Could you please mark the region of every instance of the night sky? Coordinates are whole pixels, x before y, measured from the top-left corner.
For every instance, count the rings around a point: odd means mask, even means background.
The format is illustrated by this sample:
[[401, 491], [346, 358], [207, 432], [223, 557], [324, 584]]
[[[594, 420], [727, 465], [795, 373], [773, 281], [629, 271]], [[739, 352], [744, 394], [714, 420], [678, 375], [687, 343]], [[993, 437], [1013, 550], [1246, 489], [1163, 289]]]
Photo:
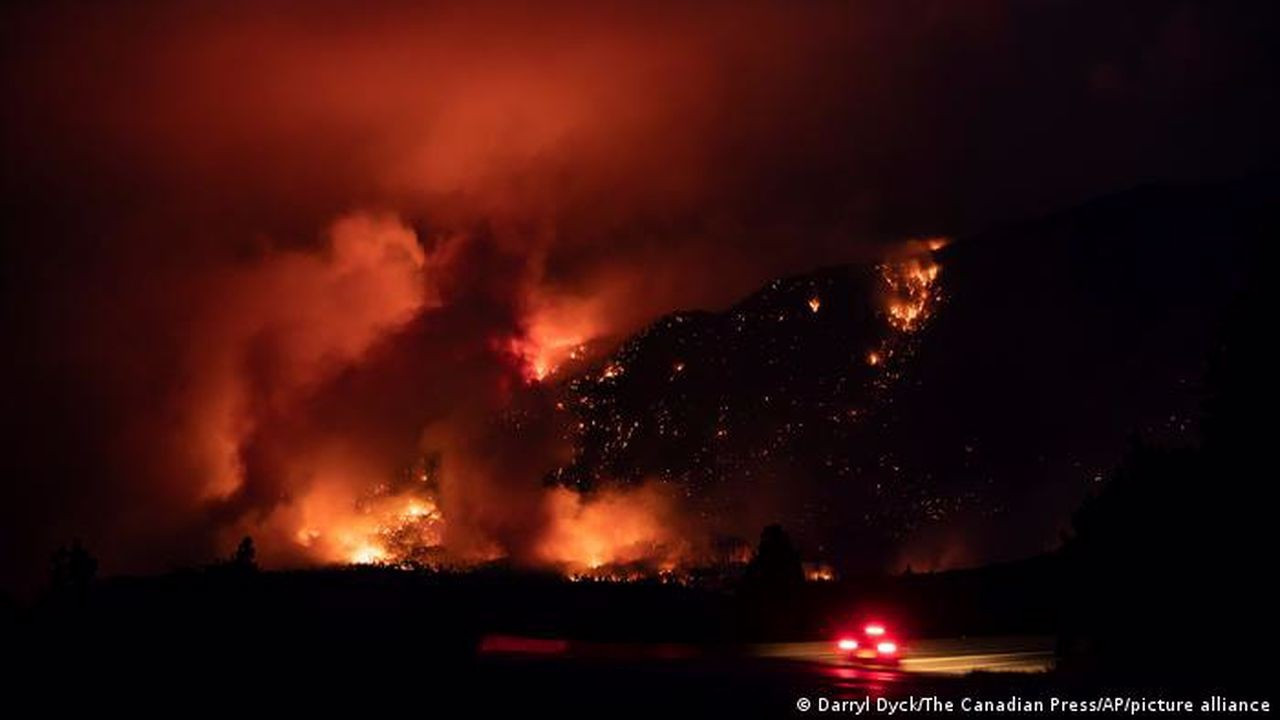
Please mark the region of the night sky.
[[[152, 572], [225, 554], [252, 533], [268, 566], [391, 560], [423, 546], [462, 563], [504, 558], [532, 566], [646, 560], [664, 566], [704, 557], [778, 519], [793, 527], [806, 552], [850, 569], [972, 564], [1045, 550], [1095, 477], [1109, 472], [1131, 431], [1193, 438], [1198, 382], [1218, 315], [1243, 283], [1258, 212], [1274, 203], [1278, 15], [1269, 2], [885, 2], [573, 4], [316, 3], [244, 7], [213, 3], [25, 4], [1, 10], [3, 299], [5, 431], [0, 478], [0, 577], [6, 588], [39, 581], [54, 546], [80, 536], [113, 572]], [[927, 318], [907, 330], [894, 326], [883, 273], [906, 262], [939, 267]]]

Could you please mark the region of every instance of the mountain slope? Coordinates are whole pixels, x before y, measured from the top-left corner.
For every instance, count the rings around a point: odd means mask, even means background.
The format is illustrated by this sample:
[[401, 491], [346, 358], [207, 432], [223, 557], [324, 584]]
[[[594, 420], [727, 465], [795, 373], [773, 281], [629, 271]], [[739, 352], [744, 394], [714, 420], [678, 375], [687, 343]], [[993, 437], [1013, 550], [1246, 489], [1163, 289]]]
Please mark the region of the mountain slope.
[[1247, 281], [1254, 257], [1274, 230], [1276, 184], [1269, 180], [1210, 187], [1148, 187], [1110, 197], [1061, 213], [955, 242], [933, 254], [941, 266], [939, 301], [906, 331], [888, 309], [895, 292], [884, 279], [899, 266], [831, 268], [774, 282], [722, 313], [673, 313], [623, 344], [612, 356], [562, 383], [562, 404], [576, 418], [575, 459], [551, 479], [587, 489], [609, 481], [665, 483], [678, 488], [698, 517], [720, 534], [749, 538], [766, 522], [782, 520], [813, 553], [835, 557], [848, 569], [889, 566], [942, 567], [1026, 555], [1054, 544], [1064, 518], [1115, 463], [1133, 432], [1177, 442], [1194, 440], [1205, 362], [1223, 312]]

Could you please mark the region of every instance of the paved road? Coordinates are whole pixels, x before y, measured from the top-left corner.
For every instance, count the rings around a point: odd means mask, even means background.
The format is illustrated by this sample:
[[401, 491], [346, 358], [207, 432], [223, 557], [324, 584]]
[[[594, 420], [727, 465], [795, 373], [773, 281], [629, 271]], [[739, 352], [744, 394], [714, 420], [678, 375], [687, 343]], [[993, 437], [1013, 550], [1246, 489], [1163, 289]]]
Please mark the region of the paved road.
[[[991, 637], [935, 639], [915, 641], [906, 646], [899, 670], [906, 673], [919, 673], [961, 675], [976, 671], [995, 672], [1042, 672], [1053, 668], [1053, 637], [1027, 637]], [[785, 643], [756, 646], [753, 650], [756, 656], [811, 662], [821, 666], [852, 667], [851, 663], [841, 656], [829, 642], [809, 642], [805, 643]]]
[[[748, 663], [751, 658], [780, 660], [810, 666], [812, 671], [821, 675], [830, 675], [833, 669], [865, 669], [840, 654], [830, 642], [772, 643], [730, 649], [674, 644], [626, 644], [576, 643], [555, 639], [495, 635], [484, 638], [479, 647], [480, 655], [576, 660], [660, 662], [665, 661], [689, 661], [730, 657]], [[1053, 638], [1040, 636], [1012, 636], [917, 640], [905, 645], [900, 667], [890, 669], [877, 669], [880, 673], [962, 675], [977, 671], [992, 672], [1045, 672], [1053, 667]]]
[[1052, 638], [1028, 637], [940, 639], [912, 642], [899, 668], [889, 669], [860, 666], [839, 657], [829, 642], [767, 644], [731, 649], [684, 645], [584, 644], [555, 640], [492, 636], [481, 644], [477, 674], [488, 686], [503, 687], [532, 706], [572, 707], [581, 710], [645, 709], [646, 713], [679, 711], [689, 715], [797, 717], [796, 703], [803, 697], [810, 700], [929, 695], [949, 696], [1001, 694], [1041, 682], [1039, 673], [1052, 667]]

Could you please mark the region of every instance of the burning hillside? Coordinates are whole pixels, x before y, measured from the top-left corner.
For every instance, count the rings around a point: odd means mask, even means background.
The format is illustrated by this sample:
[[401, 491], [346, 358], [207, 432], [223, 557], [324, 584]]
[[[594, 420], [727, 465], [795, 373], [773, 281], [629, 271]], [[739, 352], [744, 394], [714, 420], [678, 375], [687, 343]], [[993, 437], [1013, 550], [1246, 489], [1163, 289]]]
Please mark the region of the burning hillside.
[[[1249, 139], [1276, 124], [1261, 109], [1273, 93], [1264, 73], [1234, 73], [1271, 45], [1187, 33], [1183, 15], [1105, 3], [1077, 16], [1054, 4], [1029, 12], [943, 1], [922, 13], [898, 3], [513, 3], [23, 4], [1, 10], [0, 75], [9, 111], [2, 122], [5, 254], [7, 448], [0, 542], [5, 580], [37, 581], [49, 550], [77, 537], [98, 550], [109, 572], [144, 572], [224, 555], [250, 533], [267, 567], [324, 562], [476, 562], [500, 557], [521, 565], [686, 562], [780, 520], [817, 553], [840, 541], [850, 562], [879, 563], [924, 524], [945, 521], [1041, 471], [1041, 455], [1076, 473], [1096, 473], [1097, 452], [1081, 458], [1003, 429], [1002, 422], [1064, 437], [1094, 424], [1083, 410], [1058, 422], [1080, 391], [1011, 412], [979, 434], [967, 412], [987, 412], [995, 386], [1066, 358], [1088, 367], [1126, 336], [1106, 304], [1087, 299], [1082, 315], [1108, 331], [1027, 359], [1011, 337], [1073, 322], [1053, 315], [1062, 286], [1025, 280], [1047, 267], [1068, 277], [1093, 267], [1126, 268], [1105, 249], [1082, 260], [1020, 244], [962, 269], [946, 250], [900, 239], [975, 230], [1147, 178], [1226, 171], [1262, 161]], [[1069, 43], [1062, 24], [1128, 28], [1089, 46]], [[1241, 120], [1220, 144], [1205, 134], [1212, 116], [1234, 106]], [[1017, 469], [990, 470], [991, 437], [1021, 457]], [[963, 366], [985, 380], [956, 379], [934, 364], [989, 352]], [[937, 352], [919, 352], [945, 323], [949, 334]], [[1124, 287], [1131, 279], [1102, 278], [1095, 291]], [[1133, 122], [1116, 126], [1116, 107], [1134, 108]], [[1182, 287], [1161, 287], [1151, 297], [1185, 297]], [[1136, 368], [1154, 353], [1123, 358]]]
[[[928, 240], [909, 243], [909, 248], [916, 248], [914, 252], [908, 251], [905, 256], [881, 264], [880, 269], [887, 295], [886, 312], [892, 327], [907, 334], [917, 329], [929, 318], [936, 300], [937, 290], [935, 283], [941, 268], [932, 258], [931, 253], [944, 247], [948, 242], [942, 238], [933, 238]], [[918, 249], [916, 245], [923, 245], [927, 252]]]
[[[589, 362], [586, 336], [575, 336], [565, 361], [577, 370], [550, 372], [539, 363], [565, 349], [558, 344], [544, 351], [530, 335], [512, 342], [522, 383], [508, 386], [514, 403], [479, 421], [492, 433], [544, 436], [552, 427], [557, 436], [547, 441], [567, 447], [566, 460], [545, 470], [541, 489], [529, 488], [520, 511], [539, 515], [542, 533], [512, 559], [561, 568], [574, 577], [662, 575], [682, 567], [727, 561], [713, 550], [718, 538], [749, 538], [773, 509], [722, 506], [725, 493], [740, 477], [803, 476], [802, 453], [811, 454], [813, 438], [805, 423], [846, 428], [872, 421], [912, 350], [911, 335], [922, 328], [934, 310], [939, 270], [928, 246], [912, 241], [881, 264], [776, 283], [721, 315], [671, 315], [608, 353]], [[427, 565], [470, 563], [511, 556], [511, 551], [489, 536], [468, 550], [449, 545], [449, 509], [461, 502], [449, 492], [470, 492], [448, 475], [454, 466], [448, 450], [424, 444], [430, 454], [392, 484], [379, 484], [344, 510], [320, 489], [300, 499], [302, 525], [292, 535], [310, 558], [332, 562]], [[819, 375], [770, 372], [781, 364], [777, 352], [815, 357], [831, 353], [833, 340], [848, 345], [841, 362], [827, 364]], [[725, 378], [751, 377], [756, 396], [747, 401], [723, 385]], [[885, 359], [869, 370], [857, 360], [868, 353]], [[901, 318], [904, 305], [912, 308], [909, 323]]]

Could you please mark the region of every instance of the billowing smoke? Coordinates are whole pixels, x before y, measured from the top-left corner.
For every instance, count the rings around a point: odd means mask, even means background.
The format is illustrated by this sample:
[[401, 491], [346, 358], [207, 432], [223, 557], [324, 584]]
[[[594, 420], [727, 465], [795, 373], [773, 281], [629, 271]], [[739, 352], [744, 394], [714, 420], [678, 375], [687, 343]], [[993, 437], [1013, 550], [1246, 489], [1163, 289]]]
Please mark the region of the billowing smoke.
[[112, 397], [86, 396], [107, 421], [65, 438], [84, 458], [103, 511], [98, 518], [68, 511], [66, 527], [81, 528], [115, 560], [138, 566], [208, 556], [247, 531], [256, 534], [268, 561], [377, 559], [371, 504], [401, 495], [384, 489], [423, 455], [438, 460], [431, 498], [410, 491], [403, 502], [436, 502], [447, 519], [440, 538], [456, 556], [574, 561], [584, 537], [640, 551], [665, 538], [673, 507], [650, 490], [612, 491], [593, 502], [541, 484], [567, 451], [530, 373], [582, 341], [629, 332], [666, 309], [725, 301], [776, 271], [815, 261], [815, 248], [841, 244], [830, 228], [800, 239], [768, 214], [746, 219], [735, 212], [743, 193], [774, 191], [762, 178], [791, 164], [754, 153], [781, 127], [805, 131], [818, 118], [789, 91], [790, 79], [817, 71], [822, 59], [806, 46], [821, 23], [761, 5], [734, 16], [752, 32], [734, 30], [721, 10], [597, 12], [585, 6], [537, 14], [511, 7], [474, 11], [388, 7], [373, 12], [302, 6], [226, 14], [215, 7], [73, 11], [62, 17], [23, 18], [55, 46], [23, 56], [44, 66], [15, 81], [25, 90], [43, 155], [87, 201], [83, 264], [55, 280], [77, 301], [69, 329], [78, 365]]
[[[671, 308], [721, 306], [771, 276], [873, 255], [876, 237], [916, 235], [1097, 190], [1097, 182], [981, 183], [967, 176], [983, 149], [1002, 147], [1012, 122], [1038, 151], [1000, 154], [980, 172], [1017, 173], [1059, 156], [1087, 166], [1079, 137], [1038, 144], [1024, 116], [1009, 119], [995, 93], [1027, 82], [1001, 41], [1018, 19], [1002, 6], [941, 3], [905, 19], [898, 3], [639, 3], [629, 9], [594, 4], [334, 4], [321, 2], [228, 7], [222, 3], [32, 6], [6, 11], [3, 36], [5, 230], [17, 248], [5, 269], [9, 419], [4, 486], [4, 566], [28, 572], [57, 541], [80, 534], [118, 571], [210, 558], [243, 532], [254, 532], [269, 561], [291, 562], [359, 556], [360, 508], [395, 501], [414, 517], [445, 513], [444, 544], [465, 557], [509, 556], [536, 563], [597, 554], [572, 529], [609, 527], [615, 546], [671, 548], [673, 501], [655, 489], [605, 491], [594, 502], [543, 486], [542, 479], [567, 453], [536, 378], [583, 341], [624, 335]], [[1122, 56], [1051, 56], [1081, 76], [1080, 94], [1097, 99], [1087, 77], [1106, 68], [1106, 103], [1136, 87], [1166, 46], [1157, 31], [1154, 53], [1132, 68]], [[1144, 155], [1122, 136], [1113, 148], [1086, 148], [1112, 168], [1103, 183], [1140, 176]], [[1160, 123], [1140, 128], [1141, 143], [1195, 148]], [[430, 495], [402, 477], [422, 464]], [[991, 115], [977, 122], [974, 91], [986, 94]]]

